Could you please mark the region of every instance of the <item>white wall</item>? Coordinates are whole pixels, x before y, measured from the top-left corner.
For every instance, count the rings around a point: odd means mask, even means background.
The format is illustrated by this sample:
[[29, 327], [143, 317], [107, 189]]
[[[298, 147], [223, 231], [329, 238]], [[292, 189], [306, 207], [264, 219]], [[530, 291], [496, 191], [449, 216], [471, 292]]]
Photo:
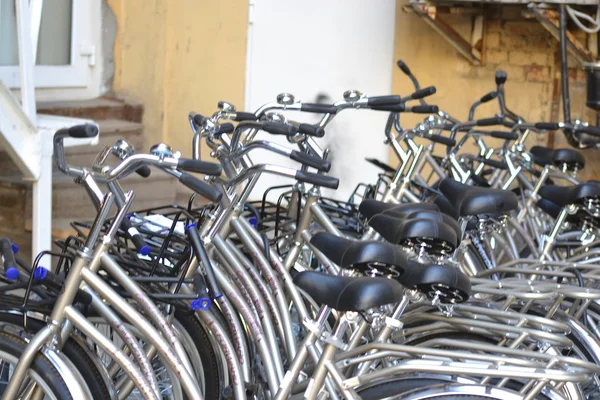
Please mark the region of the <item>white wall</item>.
[[[395, 6], [395, 0], [368, 1], [362, 0], [251, 0], [246, 89], [246, 110], [253, 111], [266, 102], [275, 101], [277, 93], [288, 92], [305, 102], [314, 102], [318, 94], [326, 94], [331, 102], [339, 100], [346, 89], [356, 89], [373, 96], [390, 94], [392, 82]], [[366, 110], [348, 110], [341, 113], [327, 128], [325, 137], [318, 142], [331, 149], [332, 168], [330, 175], [341, 179], [340, 188], [334, 196], [346, 200], [358, 182], [375, 182], [378, 170], [365, 161], [364, 157], [374, 157], [386, 162], [388, 158], [388, 150], [384, 143], [383, 130], [387, 114]], [[279, 156], [255, 152], [251, 156], [255, 163], [267, 162], [296, 166], [300, 165]], [[264, 176], [259, 182], [252, 197], [261, 197], [264, 189], [275, 184], [293, 183], [290, 179], [276, 179]], [[297, 120], [306, 118], [308, 122], [316, 121], [312, 115], [289, 112], [288, 117]], [[262, 133], [263, 140], [274, 138]], [[324, 195], [332, 195], [331, 191], [324, 191]], [[281, 145], [288, 142], [278, 138]]]

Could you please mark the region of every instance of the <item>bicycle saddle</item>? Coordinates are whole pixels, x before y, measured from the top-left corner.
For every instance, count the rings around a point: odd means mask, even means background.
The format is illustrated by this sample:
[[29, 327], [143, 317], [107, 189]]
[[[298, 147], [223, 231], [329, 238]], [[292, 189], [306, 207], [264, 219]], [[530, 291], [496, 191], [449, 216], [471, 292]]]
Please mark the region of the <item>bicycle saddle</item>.
[[397, 280], [406, 288], [411, 289], [415, 289], [425, 294], [431, 298], [437, 297], [441, 303], [460, 303], [466, 301], [470, 297], [471, 291], [471, 283], [468, 276], [454, 267], [449, 265], [439, 265], [435, 264], [423, 265], [410, 260], [403, 273]]
[[600, 197], [600, 184], [593, 182], [586, 183], [573, 186], [566, 186], [568, 187], [553, 185], [546, 185], [541, 188], [538, 193], [541, 197], [561, 207], [577, 203], [589, 198], [596, 198]]
[[294, 283], [314, 299], [317, 303], [324, 304], [338, 311], [361, 311], [380, 306], [399, 302], [403, 296], [404, 291], [402, 286], [397, 280], [375, 277], [350, 277], [336, 276], [310, 271], [304, 271], [297, 274], [294, 278]]
[[429, 211], [415, 211], [405, 215], [405, 219], [417, 219], [421, 218], [428, 219], [444, 223], [449, 226], [453, 228], [458, 238], [462, 237], [462, 230], [460, 225], [456, 219], [448, 215], [441, 212]]
[[442, 222], [432, 219], [423, 217], [407, 219], [398, 219], [397, 217], [389, 215], [377, 215], [370, 220], [369, 225], [378, 233], [389, 242], [396, 244], [403, 244], [408, 241], [416, 239], [429, 239], [442, 242], [454, 248], [458, 246], [459, 240], [454, 227]]
[[583, 169], [585, 165], [585, 159], [581, 153], [572, 149], [552, 149], [541, 146], [535, 146], [530, 149], [530, 153], [534, 162], [541, 167], [551, 164], [561, 166], [559, 165], [567, 164], [570, 169]]
[[450, 178], [446, 178], [440, 182], [439, 189], [457, 212], [459, 216], [471, 216], [485, 214], [496, 214], [507, 213], [518, 208], [518, 201], [517, 197], [513, 192], [497, 189], [475, 187], [460, 183]]
[[432, 203], [407, 203], [399, 204], [387, 203], [372, 199], [368, 199], [361, 202], [359, 206], [359, 211], [365, 218], [370, 219], [376, 215], [384, 214], [385, 215], [389, 214], [402, 216], [410, 212], [426, 210], [438, 211], [438, 207]]
[[366, 272], [369, 265], [374, 263], [392, 266], [398, 266], [403, 268], [408, 262], [407, 257], [400, 247], [385, 242], [377, 241], [360, 241], [343, 238], [324, 232], [318, 232], [311, 238], [310, 243], [322, 252], [330, 260], [342, 268], [351, 269], [357, 268], [362, 272]]

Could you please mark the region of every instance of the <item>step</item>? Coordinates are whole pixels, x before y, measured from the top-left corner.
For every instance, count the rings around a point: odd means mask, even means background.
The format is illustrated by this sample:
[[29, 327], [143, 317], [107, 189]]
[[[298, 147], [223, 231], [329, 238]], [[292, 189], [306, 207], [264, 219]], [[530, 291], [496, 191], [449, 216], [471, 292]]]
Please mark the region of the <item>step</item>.
[[95, 99], [79, 101], [61, 101], [41, 102], [37, 103], [37, 107], [38, 113], [93, 119], [94, 120], [119, 119], [134, 122], [142, 122], [143, 110], [143, 104], [129, 99], [122, 99], [111, 97], [101, 97]]
[[[175, 201], [177, 188], [180, 184], [176, 179], [158, 171], [154, 171], [149, 178], [143, 178], [134, 173], [120, 181], [124, 190], [133, 190], [135, 194], [132, 210], [154, 207], [171, 204]], [[53, 186], [53, 220], [66, 219], [74, 220], [81, 219], [94, 219], [96, 211], [85, 189], [79, 185], [74, 183], [71, 177], [55, 174]], [[25, 214], [31, 219], [31, 188], [27, 188]]]
[[[179, 185], [176, 192], [175, 200], [175, 204], [181, 205], [187, 207], [189, 202], [190, 198], [194, 192], [190, 189], [182, 185]], [[194, 199], [193, 208], [199, 208], [209, 203], [209, 201], [201, 196], [197, 195]]]

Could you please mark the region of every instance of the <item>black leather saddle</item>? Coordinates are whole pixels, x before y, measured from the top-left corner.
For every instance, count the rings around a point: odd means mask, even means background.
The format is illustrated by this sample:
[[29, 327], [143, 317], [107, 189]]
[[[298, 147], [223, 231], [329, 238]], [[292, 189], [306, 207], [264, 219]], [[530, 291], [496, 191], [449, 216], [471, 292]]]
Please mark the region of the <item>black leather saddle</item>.
[[326, 255], [325, 256], [342, 268], [358, 270], [363, 273], [373, 273], [377, 271], [383, 275], [394, 278], [405, 287], [409, 289], [416, 289], [428, 295], [437, 294], [440, 301], [456, 302], [465, 301], [470, 296], [470, 279], [463, 273], [451, 266], [430, 264], [430, 265], [422, 264], [409, 260], [404, 252], [398, 247], [389, 243], [374, 241], [357, 241], [339, 237], [323, 232], [318, 232], [312, 238], [310, 243]]
[[454, 208], [459, 216], [469, 216], [489, 214], [500, 214], [507, 213], [518, 208], [518, 201], [517, 197], [513, 192], [497, 189], [475, 187], [460, 183], [450, 178], [446, 178], [439, 183], [439, 189]]
[[[460, 240], [454, 227], [441, 221], [427, 217], [422, 217], [400, 219], [390, 215], [377, 215], [370, 219], [369, 225], [386, 240], [395, 244], [404, 244], [409, 241], [415, 241], [431, 240], [443, 242], [454, 249], [458, 246]], [[444, 219], [441, 215], [439, 219]]]
[[430, 203], [404, 203], [400, 204], [386, 203], [377, 200], [369, 199], [361, 202], [359, 206], [359, 211], [365, 218], [370, 219], [376, 215], [394, 215], [400, 217], [412, 212], [429, 210], [432, 211], [439, 211], [438, 207], [434, 204]]
[[468, 276], [454, 267], [449, 265], [438, 265], [434, 264], [426, 265], [422, 265], [410, 260], [409, 265], [405, 268], [404, 273], [398, 280], [403, 286], [409, 289], [416, 289], [431, 298], [437, 297], [441, 303], [460, 303], [466, 301], [470, 297], [471, 291], [471, 283]]
[[376, 263], [391, 266], [397, 266], [403, 268], [408, 262], [407, 256], [399, 247], [386, 242], [376, 241], [362, 241], [352, 240], [337, 236], [324, 232], [318, 232], [312, 236], [310, 243], [314, 246], [333, 262], [342, 268], [351, 269], [356, 268], [365, 273], [369, 264]]
[[585, 165], [585, 160], [583, 154], [573, 149], [552, 149], [540, 146], [535, 146], [530, 149], [530, 153], [534, 162], [542, 167], [549, 164], [559, 166], [565, 165], [566, 163], [569, 169], [583, 169]]
[[360, 311], [388, 304], [397, 303], [402, 299], [404, 292], [402, 285], [397, 280], [375, 277], [350, 277], [336, 276], [310, 271], [304, 271], [297, 274], [294, 278], [294, 283], [314, 299], [317, 303], [324, 304], [339, 311]]
[[595, 198], [600, 198], [600, 184], [593, 182], [586, 183], [573, 186], [568, 186], [546, 185], [541, 188], [538, 193], [541, 197], [555, 204], [560, 207], [578, 203], [586, 199]]
[[458, 238], [460, 238], [462, 234], [462, 230], [460, 225], [457, 220], [449, 215], [440, 212], [430, 211], [415, 211], [410, 213], [405, 216], [406, 219], [416, 219], [420, 218], [429, 219], [443, 223], [450, 226], [455, 232]]

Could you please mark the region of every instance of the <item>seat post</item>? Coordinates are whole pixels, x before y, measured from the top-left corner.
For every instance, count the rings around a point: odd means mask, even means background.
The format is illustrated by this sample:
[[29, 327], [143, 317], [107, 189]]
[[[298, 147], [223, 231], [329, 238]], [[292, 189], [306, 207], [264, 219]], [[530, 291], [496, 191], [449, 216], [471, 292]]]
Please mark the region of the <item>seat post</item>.
[[570, 205], [563, 208], [557, 218], [550, 234], [543, 237], [543, 247], [540, 253], [540, 260], [550, 259], [550, 253], [556, 241], [556, 238], [566, 219], [573, 211], [574, 205]]
[[[405, 294], [400, 302], [396, 306], [391, 316], [385, 318], [385, 325], [381, 329], [373, 343], [383, 343], [388, 340], [394, 328], [398, 329], [402, 327], [402, 322], [398, 321], [402, 315], [410, 302], [409, 297]], [[357, 374], [359, 376], [366, 373], [373, 363], [373, 361], [367, 361], [359, 366]], [[377, 350], [373, 350], [368, 353], [373, 354], [377, 352]]]
[[304, 395], [304, 398], [310, 400], [315, 400], [323, 387], [327, 376], [328, 371], [327, 364], [333, 360], [338, 349], [337, 342], [339, 342], [343, 336], [348, 326], [348, 323], [345, 312], [337, 321], [332, 334], [327, 339], [323, 351], [310, 380]]
[[532, 206], [537, 198], [537, 194], [538, 192], [545, 182], [550, 172], [551, 167], [550, 165], [546, 165], [543, 170], [532, 192], [526, 202], [525, 206], [521, 210], [517, 218], [517, 223], [522, 223], [529, 210]]

